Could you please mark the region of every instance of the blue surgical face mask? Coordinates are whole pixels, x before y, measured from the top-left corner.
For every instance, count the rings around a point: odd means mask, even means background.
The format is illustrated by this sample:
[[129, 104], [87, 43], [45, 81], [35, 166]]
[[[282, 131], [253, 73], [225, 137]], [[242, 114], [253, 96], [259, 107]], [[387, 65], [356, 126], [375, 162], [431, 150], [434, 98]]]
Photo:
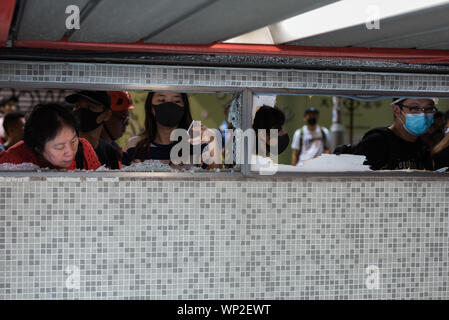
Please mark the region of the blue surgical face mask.
[[433, 123], [433, 114], [428, 114], [421, 113], [417, 114], [406, 114], [406, 120], [404, 126], [405, 130], [411, 134], [417, 136], [424, 134], [427, 130]]

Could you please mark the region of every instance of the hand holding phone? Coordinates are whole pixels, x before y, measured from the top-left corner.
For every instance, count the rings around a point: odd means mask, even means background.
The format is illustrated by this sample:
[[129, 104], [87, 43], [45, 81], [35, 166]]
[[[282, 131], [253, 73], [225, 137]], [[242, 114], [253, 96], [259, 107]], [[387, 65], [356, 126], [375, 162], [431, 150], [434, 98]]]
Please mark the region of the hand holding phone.
[[189, 139], [190, 143], [194, 145], [199, 144], [201, 144], [202, 128], [204, 126], [202, 126], [200, 121], [193, 120], [190, 125], [188, 129]]

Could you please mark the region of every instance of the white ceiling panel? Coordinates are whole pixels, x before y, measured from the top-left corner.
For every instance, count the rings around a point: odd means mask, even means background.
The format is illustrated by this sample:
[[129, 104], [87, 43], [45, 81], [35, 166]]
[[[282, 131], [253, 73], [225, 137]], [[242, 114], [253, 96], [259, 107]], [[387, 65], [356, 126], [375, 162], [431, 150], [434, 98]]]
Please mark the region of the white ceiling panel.
[[182, 20], [167, 29], [146, 38], [144, 42], [157, 43], [168, 43], [205, 44], [222, 41], [246, 33], [282, 20], [300, 13], [305, 12], [336, 1], [336, 0], [253, 0], [221, 0], [215, 2], [201, 10]]
[[365, 24], [361, 24], [351, 27], [333, 31], [288, 43], [294, 45], [315, 46], [336, 46], [343, 47], [347, 46], [364, 47], [401, 48], [436, 49], [446, 49], [449, 41], [449, 36], [447, 18], [449, 15], [449, 4], [431, 8], [384, 19], [380, 20], [379, 29], [368, 29]]

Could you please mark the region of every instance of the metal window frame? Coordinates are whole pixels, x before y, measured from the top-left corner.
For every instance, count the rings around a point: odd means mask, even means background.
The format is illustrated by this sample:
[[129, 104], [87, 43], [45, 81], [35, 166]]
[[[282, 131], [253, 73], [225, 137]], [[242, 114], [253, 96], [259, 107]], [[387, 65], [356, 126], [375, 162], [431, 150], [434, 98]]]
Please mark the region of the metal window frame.
[[[242, 114], [242, 131], [251, 128], [252, 100], [254, 92], [301, 94], [347, 95], [428, 96], [449, 97], [449, 74], [428, 74], [338, 71], [244, 68], [222, 67], [182, 66], [90, 63], [5, 60], [0, 60], [0, 85], [16, 89], [27, 88], [111, 90], [130, 90], [143, 91], [152, 90], [181, 91], [189, 93], [200, 92], [209, 92], [243, 93]], [[442, 176], [433, 172], [392, 172], [278, 172], [268, 178], [286, 179], [293, 177], [436, 177]], [[192, 176], [192, 174], [178, 173], [116, 172], [77, 172], [72, 174], [90, 177], [177, 177]], [[250, 171], [250, 165], [247, 161], [241, 167], [240, 172], [220, 172], [194, 173], [195, 178], [218, 178], [223, 175], [261, 179], [268, 177]], [[42, 172], [38, 173], [2, 172], [0, 176], [67, 176], [67, 172], [59, 173]]]

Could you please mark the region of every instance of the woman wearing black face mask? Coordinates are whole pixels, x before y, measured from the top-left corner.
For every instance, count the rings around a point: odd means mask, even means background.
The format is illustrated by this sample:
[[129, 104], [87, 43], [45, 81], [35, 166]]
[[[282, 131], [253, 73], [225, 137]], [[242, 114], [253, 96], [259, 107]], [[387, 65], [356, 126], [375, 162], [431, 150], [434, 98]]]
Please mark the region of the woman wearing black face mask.
[[170, 140], [170, 135], [172, 131], [178, 128], [182, 128], [187, 130], [192, 120], [189, 103], [187, 95], [183, 93], [165, 92], [149, 92], [145, 104], [145, 129], [143, 133], [137, 136], [130, 138], [126, 144], [124, 149], [126, 153], [124, 161], [124, 164], [129, 164], [135, 160], [144, 160], [148, 159], [161, 160], [170, 160], [170, 151], [175, 143]]
[[[123, 164], [128, 165], [137, 160], [160, 160], [170, 164], [170, 152], [173, 146], [179, 142], [169, 140], [171, 133], [176, 129], [188, 129], [192, 121], [189, 102], [187, 94], [174, 92], [150, 92], [147, 97], [145, 104], [145, 131], [138, 136], [133, 137], [128, 140], [124, 149], [125, 151], [123, 159]], [[207, 145], [203, 143], [202, 149]]]

